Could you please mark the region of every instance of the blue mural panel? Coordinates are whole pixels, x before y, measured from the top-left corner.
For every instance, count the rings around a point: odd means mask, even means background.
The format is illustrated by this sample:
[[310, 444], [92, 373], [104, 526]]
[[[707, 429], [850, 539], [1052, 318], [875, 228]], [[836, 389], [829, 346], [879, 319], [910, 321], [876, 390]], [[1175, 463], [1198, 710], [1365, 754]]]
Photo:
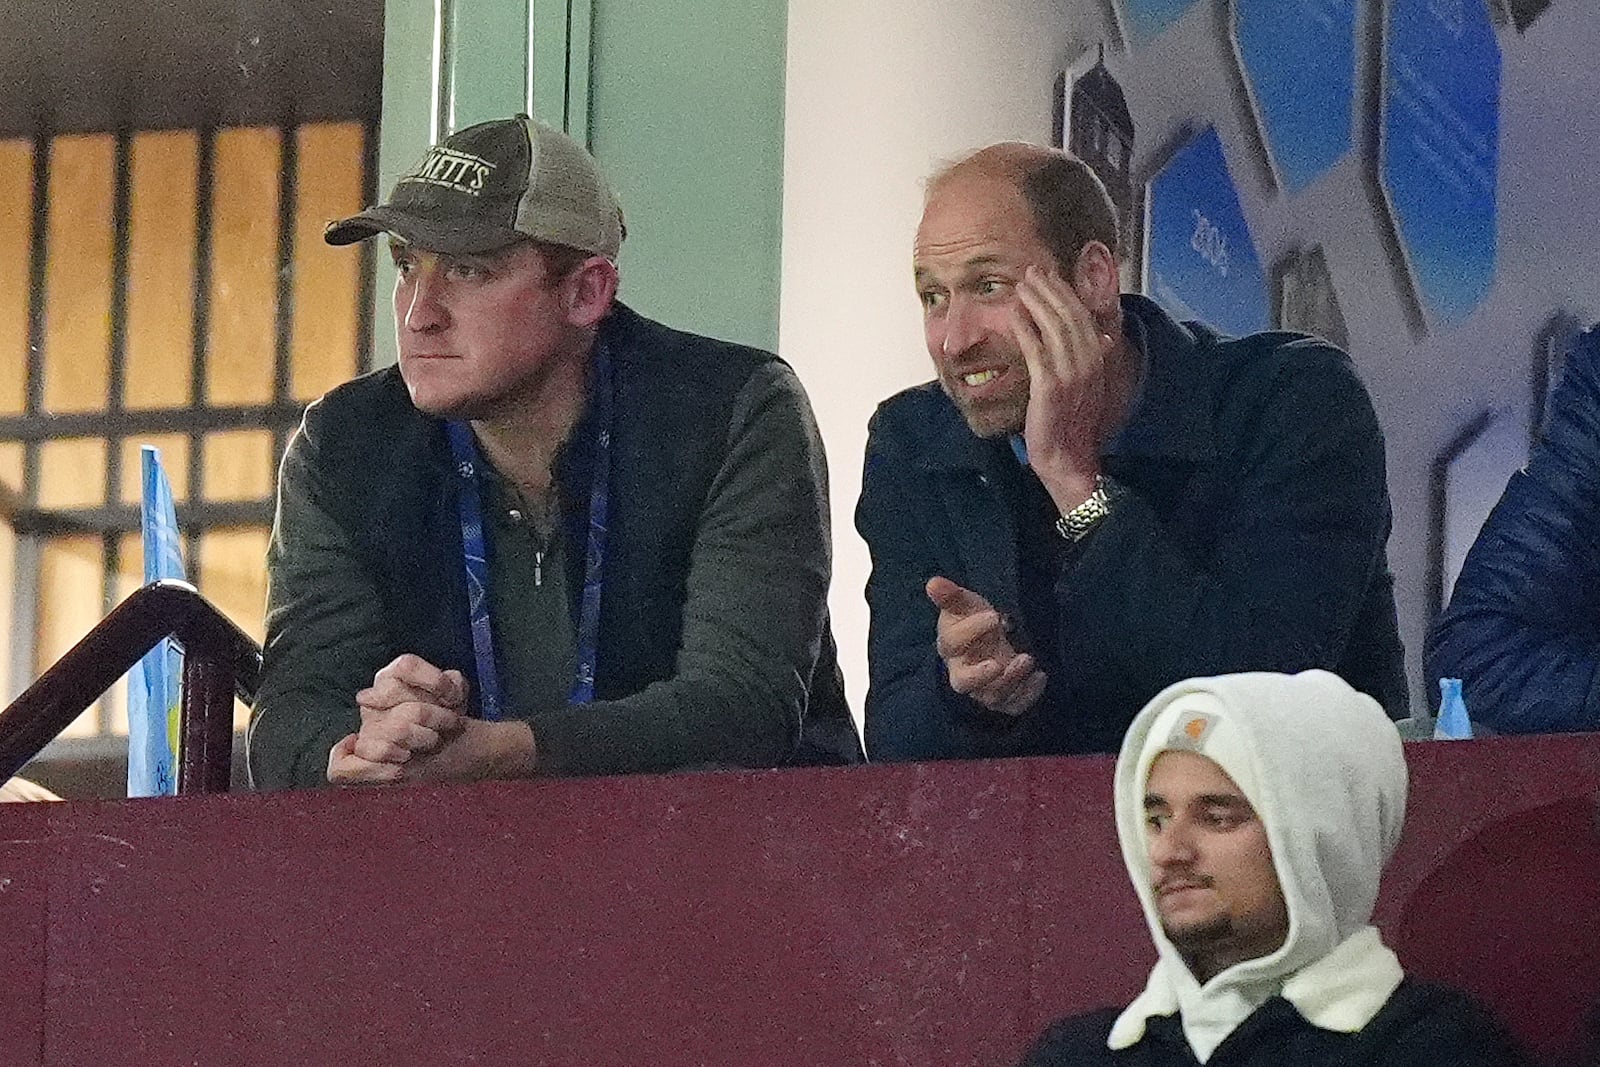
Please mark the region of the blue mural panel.
[[1292, 193], [1303, 189], [1346, 155], [1353, 145], [1356, 50], [1356, 0], [1234, 0], [1232, 22], [1235, 46], [1261, 131], [1276, 173], [1284, 187]]
[[1246, 221], [1215, 128], [1210, 126], [1185, 145], [1148, 184], [1147, 196], [1148, 225], [1145, 264], [1145, 291], [1177, 318], [1200, 320], [1224, 332], [1239, 335], [1267, 329], [1271, 321], [1269, 285]]
[[1497, 257], [1497, 187], [1501, 54], [1493, 25], [1483, 0], [1389, 0], [1385, 20], [1379, 178], [1420, 304], [1430, 322], [1447, 326], [1459, 323], [1479, 305], [1493, 286]]
[[1197, 0], [1117, 0], [1124, 30], [1134, 43], [1145, 43], [1175, 23]]

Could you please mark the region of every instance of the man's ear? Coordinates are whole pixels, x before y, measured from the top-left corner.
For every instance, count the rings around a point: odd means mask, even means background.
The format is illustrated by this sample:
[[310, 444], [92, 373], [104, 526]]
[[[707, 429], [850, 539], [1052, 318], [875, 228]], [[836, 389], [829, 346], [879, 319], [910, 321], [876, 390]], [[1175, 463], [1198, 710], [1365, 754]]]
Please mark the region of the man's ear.
[[562, 287], [567, 319], [570, 325], [581, 328], [591, 328], [598, 324], [612, 308], [620, 279], [615, 265], [608, 257], [590, 256], [569, 275]]
[[1092, 239], [1084, 245], [1076, 258], [1072, 281], [1074, 289], [1091, 312], [1098, 315], [1108, 313], [1117, 307], [1121, 291], [1120, 271], [1115, 256], [1105, 244]]

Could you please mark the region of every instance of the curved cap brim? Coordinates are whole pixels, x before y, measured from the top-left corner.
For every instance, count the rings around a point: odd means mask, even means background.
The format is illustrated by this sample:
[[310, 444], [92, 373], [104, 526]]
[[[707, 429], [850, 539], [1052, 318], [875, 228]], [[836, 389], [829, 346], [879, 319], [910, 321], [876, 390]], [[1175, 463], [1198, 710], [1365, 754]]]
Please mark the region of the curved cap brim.
[[337, 246], [353, 244], [385, 233], [392, 234], [409, 244], [425, 250], [462, 255], [492, 252], [515, 243], [525, 237], [510, 227], [456, 217], [447, 220], [433, 219], [386, 205], [377, 205], [353, 216], [328, 224], [323, 235], [326, 243]]

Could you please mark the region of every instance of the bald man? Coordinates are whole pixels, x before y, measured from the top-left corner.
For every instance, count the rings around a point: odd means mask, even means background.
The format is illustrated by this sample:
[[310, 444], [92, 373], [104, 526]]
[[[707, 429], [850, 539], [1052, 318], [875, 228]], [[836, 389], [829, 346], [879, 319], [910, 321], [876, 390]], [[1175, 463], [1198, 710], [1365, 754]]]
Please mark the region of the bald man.
[[1391, 523], [1382, 437], [1369, 398], [1345, 354], [1322, 340], [1283, 332], [1229, 339], [1197, 323], [1178, 323], [1148, 298], [1121, 293], [1116, 211], [1087, 165], [1057, 150], [1006, 142], [970, 154], [931, 178], [913, 252], [914, 279], [937, 380], [889, 398], [871, 421], [857, 525], [872, 553], [867, 739], [870, 758], [894, 760], [1114, 751], [1133, 714], [1163, 687], [1186, 677], [1250, 670], [1336, 672], [1399, 718], [1407, 714], [1403, 662], [1385, 546]]

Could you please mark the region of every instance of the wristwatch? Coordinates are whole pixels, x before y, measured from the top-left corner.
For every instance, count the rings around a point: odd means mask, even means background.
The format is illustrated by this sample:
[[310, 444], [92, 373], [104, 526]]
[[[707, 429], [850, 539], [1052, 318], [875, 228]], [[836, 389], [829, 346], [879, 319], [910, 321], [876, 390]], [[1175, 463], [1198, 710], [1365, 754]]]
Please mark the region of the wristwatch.
[[1102, 474], [1096, 477], [1094, 490], [1088, 498], [1057, 518], [1055, 526], [1060, 536], [1069, 543], [1077, 543], [1093, 530], [1097, 524], [1111, 513], [1115, 500], [1120, 494], [1120, 487]]

